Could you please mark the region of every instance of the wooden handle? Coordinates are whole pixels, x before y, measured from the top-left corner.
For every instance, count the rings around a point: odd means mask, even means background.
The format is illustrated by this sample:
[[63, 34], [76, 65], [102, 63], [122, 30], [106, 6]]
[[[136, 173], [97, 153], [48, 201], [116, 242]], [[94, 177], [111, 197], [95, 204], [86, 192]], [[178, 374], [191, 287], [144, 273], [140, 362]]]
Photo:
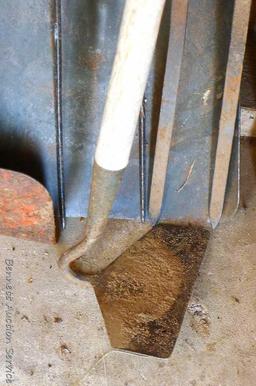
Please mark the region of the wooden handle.
[[121, 26], [117, 49], [107, 96], [99, 138], [97, 146], [95, 159], [98, 165], [105, 169], [116, 171], [126, 167], [129, 159], [132, 144], [136, 128], [140, 109], [152, 58], [158, 33], [165, 0], [127, 0], [124, 11]]

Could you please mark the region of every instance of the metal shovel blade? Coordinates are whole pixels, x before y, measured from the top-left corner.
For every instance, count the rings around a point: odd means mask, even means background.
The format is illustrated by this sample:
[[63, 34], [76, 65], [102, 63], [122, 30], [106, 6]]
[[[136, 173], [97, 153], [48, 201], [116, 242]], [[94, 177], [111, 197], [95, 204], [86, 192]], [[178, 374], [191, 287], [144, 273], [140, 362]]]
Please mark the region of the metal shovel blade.
[[113, 347], [119, 349], [123, 349], [139, 353], [165, 358], [170, 356], [179, 332], [185, 311], [200, 264], [206, 249], [209, 236], [209, 231], [203, 228], [191, 226], [184, 227], [169, 225], [158, 225], [126, 251], [101, 273], [89, 279], [93, 286], [103, 315], [110, 340]]
[[0, 234], [37, 241], [51, 243], [55, 243], [55, 224], [54, 219], [53, 204], [50, 196], [46, 189], [38, 182], [29, 176], [13, 171], [4, 169], [0, 169]]

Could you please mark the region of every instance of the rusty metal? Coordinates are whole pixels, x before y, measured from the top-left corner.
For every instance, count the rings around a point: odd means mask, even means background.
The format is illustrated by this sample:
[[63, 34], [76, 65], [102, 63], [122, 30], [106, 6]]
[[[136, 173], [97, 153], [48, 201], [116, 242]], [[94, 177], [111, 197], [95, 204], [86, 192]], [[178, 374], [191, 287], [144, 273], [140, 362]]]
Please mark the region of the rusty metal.
[[171, 17], [171, 23], [168, 50], [167, 61], [164, 82], [160, 115], [154, 161], [149, 204], [149, 211], [150, 215], [154, 220], [158, 220], [161, 210], [163, 200], [166, 176], [167, 172], [170, 148], [175, 119], [175, 115], [180, 77], [187, 22], [188, 4], [188, 0], [172, 0]]
[[[90, 279], [96, 290], [113, 346], [160, 356], [168, 356], [176, 338], [189, 294], [207, 242], [208, 233], [201, 228], [159, 226], [125, 252], [126, 248], [150, 229], [150, 225], [111, 220], [99, 239], [105, 224], [100, 217], [109, 210], [106, 199], [113, 193], [99, 185], [94, 197], [102, 195], [104, 205], [100, 206], [93, 202], [100, 216], [90, 216], [92, 234], [99, 241], [89, 248], [81, 259], [76, 259], [80, 253], [69, 255], [72, 271], [86, 280]], [[189, 5], [189, 17], [181, 78], [179, 86], [179, 94], [174, 135], [167, 172], [167, 180], [161, 217], [165, 221], [207, 224], [208, 218], [209, 181], [214, 130], [218, 125], [220, 97], [226, 64], [227, 43], [231, 26], [232, 1], [226, 2], [207, 0], [202, 2], [191, 1]], [[1, 59], [1, 149], [2, 161], [6, 160], [7, 154], [16, 155], [15, 164], [19, 167], [26, 160], [30, 167], [34, 165], [57, 203], [55, 168], [55, 144], [52, 87], [51, 51], [45, 42], [49, 40], [49, 19], [44, 2], [27, 1], [21, 6], [19, 0], [14, 0], [14, 7], [9, 7], [6, 1], [2, 0], [1, 15], [4, 54]], [[63, 9], [64, 93], [65, 154], [67, 199], [67, 216], [87, 216], [87, 211], [93, 156], [112, 64], [124, 1], [109, 0], [73, 2], [62, 0]], [[167, 5], [146, 92], [148, 100], [146, 124], [148, 144], [146, 158], [146, 165], [152, 164], [155, 130], [157, 126], [162, 89], [162, 83], [170, 23], [169, 7], [179, 3], [182, 8], [188, 2], [172, 0]], [[139, 173], [138, 138], [136, 138], [129, 167], [126, 172], [111, 215], [116, 218], [139, 219]], [[176, 57], [182, 48], [176, 39], [174, 52]], [[9, 20], [19, 20], [22, 16], [22, 29]], [[61, 262], [65, 264], [64, 270], [69, 271], [69, 260], [64, 258]], [[80, 244], [82, 255], [88, 239]], [[84, 276], [102, 270], [106, 270], [94, 276]], [[177, 24], [172, 12], [172, 28]], [[179, 24], [179, 28], [184, 28], [184, 20]], [[170, 75], [178, 70], [173, 66]]]
[[71, 265], [71, 269], [78, 275], [82, 276], [86, 273], [91, 275], [100, 272], [108, 266], [114, 261], [132, 245], [149, 231], [151, 230], [152, 226], [147, 222], [142, 222], [131, 220], [123, 220], [109, 219], [108, 225], [97, 243], [93, 244], [91, 248], [87, 250], [85, 256], [74, 261]]
[[[175, 345], [189, 298], [203, 257], [208, 243], [210, 232], [203, 227], [190, 226], [158, 225], [150, 231], [150, 224], [112, 219], [109, 223], [109, 234], [104, 236], [109, 240], [109, 250], [101, 261], [102, 265], [99, 270], [98, 259], [91, 260], [93, 253], [86, 262], [77, 260], [71, 266], [79, 278], [92, 284], [96, 294], [112, 347], [164, 358], [169, 357]], [[82, 281], [75, 279], [74, 284], [83, 285]], [[68, 243], [73, 244], [74, 240], [70, 239]], [[119, 235], [113, 239], [112, 235]], [[85, 276], [84, 272], [91, 272]], [[114, 257], [120, 256], [114, 261]]]
[[97, 276], [91, 277], [90, 281], [93, 285], [104, 319], [111, 343], [114, 348], [122, 349], [165, 358], [171, 354], [177, 338], [186, 308], [199, 267], [207, 246], [209, 231], [202, 228], [192, 227], [183, 227], [167, 225], [158, 225], [150, 232], [119, 257], [114, 263]]
[[90, 249], [102, 238], [115, 197], [119, 188], [123, 170], [117, 171], [110, 171], [102, 168], [95, 162], [94, 164], [91, 189], [89, 204], [87, 223], [85, 233], [83, 239], [77, 244], [65, 252], [59, 259], [59, 266], [66, 275], [70, 274], [75, 275], [70, 266], [71, 263], [80, 257], [80, 261], [87, 258], [87, 255], [90, 255]]
[[220, 119], [218, 140], [216, 153], [213, 179], [209, 214], [211, 223], [214, 229], [217, 226], [221, 218], [224, 202], [228, 176], [235, 126], [240, 88], [243, 64], [248, 27], [251, 4], [251, 0], [236, 0], [234, 6], [230, 45], [229, 50], [224, 89], [221, 114]]
[[55, 243], [55, 226], [52, 200], [46, 189], [38, 182], [26, 175], [17, 172], [4, 169], [0, 169], [0, 234], [37, 241], [51, 243]]
[[[225, 72], [232, 17], [233, 1], [189, 1], [189, 13], [175, 125], [168, 169], [167, 181], [160, 219], [167, 222], [196, 221], [204, 225], [208, 222], [211, 173], [213, 163], [214, 135], [218, 126], [220, 98]], [[56, 166], [56, 142], [53, 97], [52, 49], [49, 43], [52, 24], [44, 1], [27, 0], [21, 4], [20, 0], [12, 0], [12, 8], [6, 0], [1, 0], [1, 18], [2, 50], [5, 54], [0, 59], [1, 96], [0, 100], [1, 138], [1, 167], [24, 172], [43, 182], [50, 193], [56, 208], [58, 204]], [[63, 98], [63, 126], [65, 133], [64, 155], [65, 171], [66, 206], [67, 217], [87, 217], [87, 213], [93, 157], [107, 91], [107, 87], [115, 52], [119, 27], [125, 0], [75, 1], [62, 0]], [[158, 120], [169, 33], [171, 1], [167, 1], [147, 87], [146, 125], [147, 147], [146, 151], [147, 175], [150, 180]], [[139, 168], [138, 135], [135, 139], [130, 163], [122, 181], [120, 190], [111, 215], [115, 219], [139, 219], [140, 208], [138, 174]], [[187, 169], [196, 159], [191, 177], [183, 190], [177, 192], [186, 176]], [[206, 104], [202, 102], [202, 97], [207, 90], [211, 90]], [[22, 29], [9, 20], [22, 20]]]
[[[60, 267], [69, 278], [73, 277], [90, 282], [93, 286], [101, 309], [112, 346], [116, 348], [167, 358], [171, 353], [178, 335], [188, 300], [202, 259], [208, 242], [209, 232], [205, 227], [195, 225], [195, 216], [191, 217], [192, 226], [159, 225], [150, 231], [151, 224], [133, 224], [129, 222], [108, 221], [108, 228], [105, 221], [110, 211], [110, 203], [113, 192], [106, 189], [100, 190], [101, 177], [97, 179], [97, 174], [103, 170], [94, 170], [93, 185], [96, 180], [95, 193], [92, 193], [90, 202], [95, 206], [90, 220], [91, 209], [89, 209], [89, 223], [92, 237], [85, 238], [74, 248], [65, 253], [59, 261]], [[162, 94], [162, 109], [166, 114], [164, 118], [169, 117], [168, 126], [158, 124], [164, 131], [165, 137], [161, 138], [161, 129], [158, 133], [156, 151], [160, 160], [163, 152], [166, 168], [161, 160], [158, 170], [160, 177], [154, 172], [162, 182], [161, 186], [155, 185], [155, 190], [160, 189], [160, 196], [156, 193], [151, 212], [154, 221], [159, 218], [164, 190], [164, 186], [170, 148], [171, 136], [174, 124], [175, 112], [186, 30], [188, 2], [174, 1], [172, 3], [172, 22], [170, 35], [175, 45], [169, 44], [165, 84], [168, 101]], [[177, 169], [175, 191], [181, 196], [189, 197], [189, 185], [196, 169], [197, 183], [203, 177], [198, 170], [206, 169], [208, 175], [210, 141], [203, 142], [207, 144], [202, 153], [202, 141], [199, 147], [195, 137], [193, 146], [198, 150], [191, 152], [198, 157], [182, 158], [189, 162], [184, 162], [184, 175]], [[203, 116], [212, 111], [212, 103], [207, 104], [206, 97], [210, 91], [215, 99], [212, 82], [209, 87], [208, 60], [206, 64], [207, 82], [203, 82], [194, 94], [199, 94], [200, 114]], [[178, 139], [183, 146], [179, 149], [179, 154], [185, 154], [188, 147], [183, 131], [183, 137]], [[208, 192], [205, 188], [204, 203], [201, 207], [205, 207], [206, 219], [208, 214]], [[197, 45], [198, 52], [207, 52], [204, 41]], [[201, 122], [200, 139], [206, 137], [205, 126]], [[184, 212], [187, 216], [179, 216], [179, 221], [189, 222], [186, 207]], [[106, 207], [96, 204], [101, 193], [100, 204], [106, 199]], [[79, 285], [83, 285], [83, 281], [74, 280]], [[177, 201], [173, 200], [171, 204], [175, 206]], [[179, 64], [178, 68], [169, 63]], [[173, 36], [173, 28], [178, 33]], [[208, 188], [207, 177], [205, 184]], [[171, 79], [175, 75], [175, 82]], [[195, 213], [199, 212], [195, 206]], [[199, 213], [197, 218], [203, 217]], [[198, 186], [194, 179], [193, 184]], [[98, 216], [94, 216], [98, 210]], [[175, 17], [178, 13], [180, 18]]]
[[[166, 0], [157, 1], [151, 0], [147, 2], [133, 0], [126, 1], [120, 28], [120, 32], [112, 71], [99, 135], [94, 158], [94, 166], [89, 204], [86, 233], [83, 240], [64, 254], [59, 261], [59, 265], [66, 274], [71, 273], [70, 263], [79, 258], [85, 257], [91, 249], [102, 237], [107, 224], [109, 215], [120, 187], [121, 177], [128, 165], [141, 105], [144, 93], [160, 25], [162, 14]], [[142, 53], [140, 62], [137, 61]]]

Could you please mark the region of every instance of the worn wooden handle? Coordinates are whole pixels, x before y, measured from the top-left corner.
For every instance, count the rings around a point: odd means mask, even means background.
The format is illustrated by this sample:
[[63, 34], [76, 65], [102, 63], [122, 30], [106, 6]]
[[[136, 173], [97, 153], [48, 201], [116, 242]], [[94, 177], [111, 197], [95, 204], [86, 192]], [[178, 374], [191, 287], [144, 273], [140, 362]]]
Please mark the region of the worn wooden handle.
[[127, 166], [129, 158], [143, 96], [158, 33], [165, 0], [127, 0], [124, 11], [120, 32], [117, 49], [107, 96], [99, 138], [96, 151], [96, 161], [98, 165], [105, 169], [112, 170], [121, 170]]

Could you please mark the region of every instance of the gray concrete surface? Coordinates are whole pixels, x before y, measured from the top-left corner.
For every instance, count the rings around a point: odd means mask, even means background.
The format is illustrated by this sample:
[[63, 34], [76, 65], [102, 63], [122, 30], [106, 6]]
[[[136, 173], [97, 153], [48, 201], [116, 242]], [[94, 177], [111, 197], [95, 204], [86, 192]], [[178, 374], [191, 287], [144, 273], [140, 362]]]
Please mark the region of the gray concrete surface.
[[[1, 291], [1, 304], [5, 303], [5, 258], [13, 259], [12, 283], [14, 287], [12, 320], [15, 329], [12, 335], [12, 346], [14, 350], [13, 363], [15, 378], [14, 385], [53, 386], [103, 385], [116, 386], [181, 386], [186, 385], [197, 386], [249, 386], [255, 384], [256, 372], [256, 306], [255, 287], [256, 267], [255, 208], [249, 208], [239, 212], [232, 222], [222, 225], [211, 238], [207, 254], [201, 268], [176, 347], [170, 359], [163, 360], [121, 352], [111, 351], [101, 315], [92, 289], [89, 285], [83, 289], [62, 277], [56, 265], [56, 248], [5, 237], [0, 237]], [[2, 305], [1, 320], [1, 361], [0, 386], [5, 385], [5, 309]]]
[[[254, 386], [256, 382], [256, 241], [255, 233], [256, 225], [255, 184], [249, 188], [247, 183], [249, 179], [246, 174], [246, 190], [250, 200], [241, 199], [244, 207], [230, 222], [220, 226], [212, 236], [182, 327], [180, 335], [171, 358], [164, 360], [111, 350], [98, 305], [93, 291], [89, 284], [82, 288], [74, 283], [66, 280], [59, 271], [56, 262], [59, 251], [54, 247], [0, 236], [0, 299], [1, 303], [0, 326], [0, 386], [6, 385], [6, 363], [14, 377], [13, 385], [18, 386], [187, 386]], [[65, 242], [73, 242], [72, 237], [79, 234], [78, 229], [74, 224]], [[13, 296], [6, 299], [6, 284], [10, 278]], [[6, 328], [6, 319], [11, 319], [12, 328]], [[13, 269], [6, 274], [6, 266]], [[7, 305], [12, 310], [6, 315]], [[6, 331], [11, 340], [6, 340]], [[6, 359], [6, 348], [10, 354]]]

